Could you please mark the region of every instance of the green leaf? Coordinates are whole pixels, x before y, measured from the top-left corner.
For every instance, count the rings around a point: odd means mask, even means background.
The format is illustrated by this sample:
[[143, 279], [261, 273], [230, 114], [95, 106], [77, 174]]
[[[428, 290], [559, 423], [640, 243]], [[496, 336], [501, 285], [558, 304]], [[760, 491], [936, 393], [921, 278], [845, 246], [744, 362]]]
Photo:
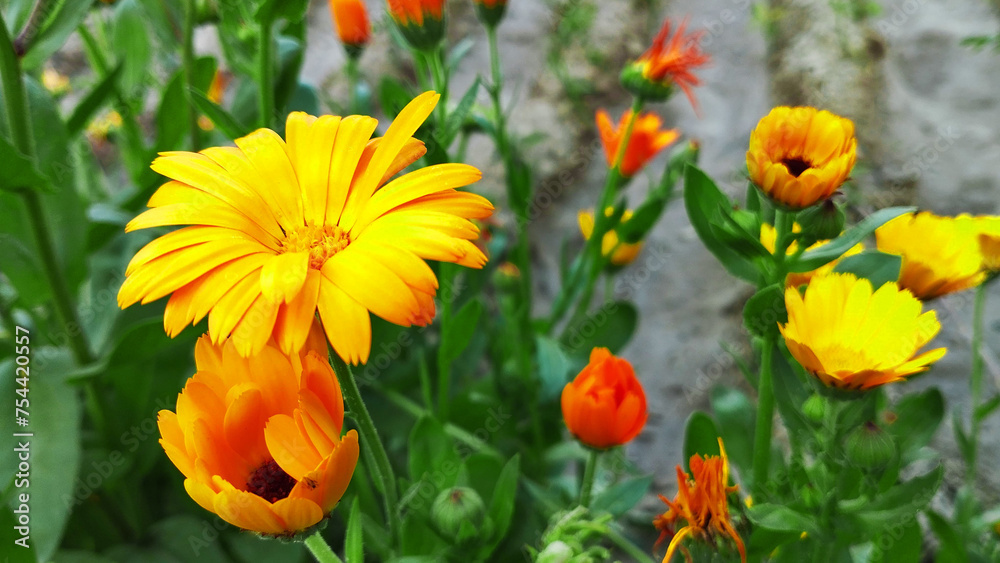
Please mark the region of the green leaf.
[[[179, 69], [169, 80], [163, 92], [156, 116], [156, 137], [154, 147], [155, 151], [176, 150], [181, 143], [188, 130], [187, 103], [184, 95], [185, 81], [183, 69]], [[212, 57], [200, 57], [195, 62], [194, 77], [194, 85], [197, 90], [204, 92], [208, 89], [216, 71], [216, 60]]]
[[108, 100], [115, 90], [116, 82], [123, 68], [120, 64], [111, 72], [104, 76], [74, 109], [66, 124], [68, 135], [73, 138], [80, 133], [97, 112]]
[[624, 515], [642, 500], [652, 484], [653, 475], [631, 477], [630, 478], [610, 486], [599, 495], [595, 497], [591, 505], [591, 509], [596, 512], [607, 512], [617, 517]]
[[448, 54], [446, 64], [446, 68], [452, 71], [456, 69], [463, 59], [468, 55], [475, 43], [475, 41], [471, 38], [466, 37], [455, 44]]
[[120, 86], [125, 97], [130, 100], [141, 98], [144, 92], [144, 85], [149, 81], [152, 58], [152, 45], [144, 11], [136, 0], [120, 0], [115, 4], [111, 37], [111, 42], [116, 48], [122, 70]]
[[[415, 483], [422, 483], [417, 492], [424, 498], [424, 505], [429, 507], [439, 490], [449, 488], [455, 484], [461, 465], [460, 460], [451, 438], [446, 432], [443, 425], [437, 420], [429, 416], [424, 416], [416, 424], [410, 433], [409, 448], [409, 467], [411, 480]], [[423, 487], [425, 483], [429, 489]]]
[[520, 472], [520, 454], [516, 454], [506, 463], [497, 480], [489, 507], [489, 515], [495, 527], [494, 546], [505, 536], [510, 527], [516, 502], [518, 483]]
[[217, 104], [210, 100], [201, 92], [195, 89], [191, 89], [191, 94], [193, 102], [200, 112], [204, 114], [218, 129], [230, 139], [234, 140], [247, 134], [251, 130], [240, 123], [231, 115], [223, 109]]
[[279, 19], [284, 19], [290, 22], [299, 22], [305, 17], [309, 4], [308, 0], [264, 0], [259, 6], [254, 15], [257, 22], [273, 22]]
[[359, 499], [355, 497], [350, 510], [347, 527], [345, 541], [345, 557], [346, 563], [364, 563], [364, 550], [363, 545], [362, 522]]
[[591, 313], [578, 322], [567, 328], [560, 341], [569, 355], [581, 355], [587, 357], [594, 347], [606, 347], [613, 353], [617, 353], [628, 343], [635, 331], [638, 323], [638, 311], [630, 302], [618, 301], [610, 303]]
[[541, 382], [540, 397], [541, 401], [550, 401], [559, 396], [569, 380], [569, 372], [571, 368], [571, 362], [557, 341], [544, 335], [536, 335], [536, 352], [539, 378]]
[[729, 457], [738, 468], [745, 471], [750, 471], [752, 464], [752, 457], [756, 412], [755, 406], [745, 394], [738, 389], [722, 386], [718, 386], [711, 391], [710, 403]]
[[964, 422], [958, 412], [956, 411], [952, 413], [953, 431], [959, 452], [961, 453], [966, 464], [970, 464], [972, 461], [975, 447], [972, 440], [964, 428]]
[[902, 263], [902, 256], [874, 251], [866, 251], [858, 254], [842, 258], [835, 268], [834, 272], [852, 273], [861, 278], [866, 278], [871, 281], [873, 288], [877, 289], [888, 282], [894, 282], [898, 280]]
[[0, 525], [5, 532], [5, 539], [0, 546], [0, 557], [6, 563], [36, 563], [38, 560], [35, 547], [36, 539], [31, 537], [35, 524], [29, 520], [26, 534], [22, 534], [23, 530], [18, 530], [19, 524], [17, 518], [20, 514], [16, 515], [13, 511], [17, 510], [21, 513], [27, 512], [28, 518], [32, 517], [30, 506], [23, 508], [17, 500], [11, 502], [11, 506], [0, 506]]
[[708, 249], [732, 275], [756, 285], [759, 283], [760, 275], [755, 266], [746, 258], [726, 245], [715, 235], [712, 226], [723, 223], [722, 215], [731, 212], [732, 203], [706, 174], [695, 166], [690, 164], [685, 168], [684, 200], [689, 219], [699, 237]]
[[753, 334], [760, 337], [769, 336], [776, 337], [780, 332], [777, 324], [787, 322], [787, 312], [785, 306], [785, 289], [783, 284], [774, 284], [756, 292], [747, 302], [743, 311], [744, 326]]
[[456, 107], [448, 114], [442, 144], [445, 147], [449, 147], [457, 137], [466, 119], [476, 100], [480, 85], [480, 79], [477, 77], [462, 97]]
[[32, 41], [29, 50], [22, 59], [22, 67], [26, 70], [32, 70], [39, 67], [53, 54], [62, 47], [68, 38], [84, 20], [93, 2], [82, 0], [56, 0], [50, 4], [49, 15], [43, 18], [38, 32]]
[[975, 415], [976, 420], [981, 421], [991, 415], [1000, 405], [1000, 395], [996, 395], [988, 401], [979, 405], [975, 410]]
[[967, 563], [971, 560], [959, 533], [948, 521], [933, 510], [927, 510], [925, 513], [931, 528], [939, 543], [939, 547], [935, 559], [939, 563]]
[[685, 468], [690, 472], [690, 458], [697, 454], [703, 457], [711, 455], [720, 455], [720, 451], [718, 441], [720, 434], [718, 427], [710, 415], [701, 411], [693, 411], [689, 417], [685, 425], [684, 443], [683, 447]]
[[872, 543], [873, 547], [868, 563], [917, 563], [921, 561], [923, 536], [920, 526], [916, 518], [902, 520], [895, 523], [878, 535]]
[[14, 191], [26, 189], [46, 191], [52, 189], [49, 181], [39, 170], [34, 161], [23, 154], [7, 139], [0, 137], [0, 162], [4, 162], [4, 173], [0, 175], [0, 189]]
[[229, 559], [219, 543], [214, 540], [218, 531], [211, 522], [191, 515], [175, 515], [156, 522], [151, 529], [151, 535], [156, 545], [172, 555], [179, 561], [190, 561], [195, 560], [207, 563], [228, 563]]
[[801, 407], [809, 396], [811, 392], [797, 375], [792, 364], [794, 360], [789, 358], [780, 346], [773, 355], [772, 363], [773, 385], [776, 406], [784, 423], [792, 434], [811, 435], [812, 429], [812, 424], [802, 412]]
[[[314, 106], [307, 109], [301, 107], [301, 111], [306, 111], [312, 115], [318, 115], [318, 96], [315, 91], [302, 90], [306, 86], [301, 84], [298, 78], [304, 58], [303, 42], [286, 35], [279, 35], [276, 40], [278, 57], [278, 68], [275, 80], [275, 107], [278, 112], [288, 113], [294, 110], [288, 106], [297, 95], [303, 95], [302, 99], [294, 100], [301, 103], [311, 92], [315, 97]], [[279, 121], [284, 122], [283, 116]]]
[[[81, 409], [76, 390], [67, 385], [59, 375], [72, 368], [72, 361], [66, 349], [42, 348], [41, 335], [32, 335], [31, 362], [28, 367], [29, 389], [29, 425], [25, 427], [14, 426], [13, 410], [8, 410], [9, 415], [0, 419], [0, 475], [13, 475], [18, 472], [19, 454], [15, 449], [28, 443], [30, 469], [27, 476], [29, 486], [14, 488], [17, 494], [25, 493], [29, 495], [31, 536], [40, 561], [47, 561], [59, 546], [64, 527], [75, 501], [74, 490], [81, 454]], [[15, 397], [14, 365], [11, 360], [0, 364], [0, 392], [2, 397]], [[32, 437], [14, 437], [13, 433], [32, 432]], [[17, 508], [19, 497], [12, 499], [11, 508]]]
[[813, 250], [807, 251], [794, 263], [789, 265], [789, 271], [798, 273], [812, 271], [840, 257], [851, 248], [868, 237], [879, 227], [898, 216], [914, 211], [916, 207], [893, 207], [879, 210], [871, 214], [836, 238], [825, 244]]
[[467, 348], [473, 336], [483, 309], [481, 302], [476, 298], [466, 303], [445, 326], [441, 339], [441, 344], [438, 352], [439, 362], [446, 363], [452, 363]]
[[241, 531], [236, 531], [222, 536], [232, 556], [233, 563], [258, 563], [270, 561], [280, 561], [284, 563], [301, 563], [314, 560], [308, 556], [303, 542], [287, 542], [277, 541]]
[[911, 519], [930, 502], [942, 482], [943, 476], [943, 467], [939, 465], [931, 472], [897, 485], [873, 498], [863, 497], [839, 502], [839, 509], [857, 518], [871, 531], [886, 529], [894, 524]]
[[620, 240], [629, 244], [634, 244], [642, 240], [655, 225], [665, 208], [668, 200], [657, 197], [650, 197], [635, 211], [629, 220], [621, 223], [615, 229]]
[[413, 97], [409, 91], [398, 81], [388, 76], [384, 76], [380, 81], [378, 87], [378, 98], [382, 111], [388, 116], [395, 116], [410, 102]]
[[816, 521], [815, 516], [799, 512], [787, 506], [767, 503], [754, 504], [747, 512], [750, 520], [759, 526], [775, 531], [798, 532], [805, 532], [815, 535], [819, 533], [820, 529]]
[[929, 444], [943, 419], [945, 412], [943, 394], [936, 388], [931, 388], [917, 394], [910, 394], [905, 396], [890, 409], [895, 416], [895, 420], [885, 428], [895, 439], [902, 459], [906, 462], [912, 461], [920, 449]]

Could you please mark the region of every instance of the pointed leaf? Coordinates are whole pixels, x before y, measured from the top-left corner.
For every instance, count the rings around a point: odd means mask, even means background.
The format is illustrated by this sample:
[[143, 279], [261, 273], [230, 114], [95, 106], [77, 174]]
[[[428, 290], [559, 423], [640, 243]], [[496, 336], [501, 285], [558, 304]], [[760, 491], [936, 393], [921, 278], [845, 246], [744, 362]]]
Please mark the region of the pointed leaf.
[[359, 499], [355, 497], [350, 510], [345, 540], [345, 557], [346, 563], [364, 563], [364, 550], [363, 545], [362, 522]]
[[855, 274], [858, 278], [866, 278], [871, 281], [873, 288], [877, 289], [886, 283], [898, 280], [902, 263], [902, 256], [874, 251], [866, 251], [855, 255], [842, 258], [833, 270], [837, 272], [847, 272]]
[[916, 207], [893, 207], [879, 210], [871, 214], [836, 238], [825, 244], [811, 251], [807, 251], [793, 264], [789, 264], [789, 271], [798, 273], [812, 271], [840, 257], [851, 248], [868, 237], [879, 227], [898, 216], [914, 211]]

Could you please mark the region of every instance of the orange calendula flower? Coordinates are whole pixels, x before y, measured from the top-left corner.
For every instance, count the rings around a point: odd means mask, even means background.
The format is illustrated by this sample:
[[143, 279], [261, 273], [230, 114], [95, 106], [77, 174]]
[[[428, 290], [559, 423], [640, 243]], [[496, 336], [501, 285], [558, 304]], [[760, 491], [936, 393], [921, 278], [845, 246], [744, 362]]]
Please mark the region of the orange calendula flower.
[[922, 312], [922, 303], [909, 291], [902, 289], [894, 282], [888, 282], [874, 292], [870, 280], [847, 273], [834, 273], [823, 277], [814, 278], [805, 290], [804, 296], [795, 288], [787, 288], [784, 296], [789, 321], [779, 327], [791, 355], [807, 370], [828, 386], [849, 390], [863, 390], [889, 383], [904, 380], [907, 376], [925, 371], [947, 353], [944, 347], [918, 354], [919, 350], [932, 340], [941, 329], [934, 310]]
[[[814, 278], [826, 275], [832, 272], [842, 258], [858, 254], [864, 250], [864, 244], [858, 243], [847, 251], [839, 258], [812, 271], [800, 273], [789, 273], [786, 277], [786, 287], [796, 287], [807, 284]], [[762, 223], [760, 233], [760, 241], [767, 250], [773, 254], [775, 250], [776, 238], [775, 228], [770, 224]], [[806, 251], [814, 250], [828, 243], [830, 240], [821, 240], [809, 246]], [[798, 244], [793, 241], [786, 252], [789, 256], [795, 254], [798, 250]], [[793, 226], [793, 232], [801, 232], [801, 226], [796, 222]]]
[[490, 217], [493, 205], [479, 195], [455, 190], [479, 180], [482, 174], [474, 167], [456, 163], [431, 166], [388, 180], [425, 154], [424, 144], [411, 136], [434, 109], [440, 96], [428, 91], [406, 106], [381, 138], [371, 138], [378, 121], [368, 116], [312, 116], [297, 112], [288, 116], [285, 139], [265, 128], [236, 140], [236, 147], [207, 148], [199, 153], [165, 152], [153, 164], [153, 169], [171, 179], [149, 199], [150, 208], [127, 224], [126, 231], [173, 225], [192, 225], [158, 237], [138, 252], [129, 265], [118, 298], [121, 308], [171, 295], [164, 314], [165, 330], [172, 336], [208, 315], [208, 333], [217, 345], [229, 338], [243, 357], [254, 355], [272, 338], [289, 355], [302, 348], [317, 310], [332, 348], [348, 363], [366, 362], [371, 343], [370, 312], [400, 326], [426, 325], [434, 319], [437, 279], [424, 260], [438, 260], [480, 269], [487, 257], [474, 244], [479, 229], [468, 219]]
[[878, 249], [883, 252], [903, 256], [899, 282], [900, 286], [911, 291], [916, 297], [925, 300], [975, 287], [984, 281], [986, 275], [983, 271], [983, 259], [978, 238], [978, 231], [975, 219], [967, 215], [955, 217], [942, 217], [926, 211], [915, 214], [910, 213], [899, 216], [877, 229], [875, 233]]
[[996, 273], [1000, 272], [1000, 217], [996, 216], [977, 217], [978, 235], [978, 239], [982, 256], [983, 269], [990, 273]]
[[[651, 113], [644, 113], [636, 117], [628, 143], [621, 158], [620, 169], [622, 176], [631, 177], [645, 166], [647, 162], [663, 149], [676, 141], [680, 135], [677, 129], [661, 130], [662, 122], [658, 115]], [[596, 114], [596, 123], [609, 167], [613, 167], [618, 158], [622, 140], [628, 127], [629, 121], [633, 119], [633, 112], [628, 109], [617, 125], [613, 124], [608, 113], [600, 109]]]
[[651, 101], [661, 101], [666, 99], [672, 94], [674, 85], [679, 86], [697, 111], [697, 104], [692, 88], [701, 84], [700, 80], [692, 73], [693, 69], [706, 65], [710, 61], [710, 57], [702, 52], [699, 45], [702, 33], [685, 34], [686, 21], [681, 23], [674, 35], [670, 37], [671, 21], [667, 19], [648, 50], [635, 61], [626, 66], [622, 73], [622, 82], [625, 88], [635, 95]]
[[206, 334], [197, 342], [195, 353], [198, 372], [190, 378], [177, 399], [176, 413], [165, 409], [159, 412], [160, 443], [171, 461], [185, 476], [184, 488], [199, 505], [238, 527], [271, 536], [292, 536], [319, 523], [337, 506], [353, 475], [359, 454], [358, 436], [354, 429], [342, 436], [344, 407], [339, 383], [322, 353], [311, 349], [302, 357], [288, 357], [271, 343], [258, 355], [248, 359], [239, 356], [231, 341], [216, 346]]
[[853, 123], [848, 119], [810, 107], [795, 107], [779, 106], [762, 119], [752, 133], [746, 158], [751, 181], [774, 201], [793, 209], [803, 209], [828, 198], [848, 179], [856, 160], [856, 142]]
[[589, 363], [576, 378], [565, 386], [561, 398], [562, 411], [567, 427], [576, 438], [589, 447], [601, 449], [622, 445], [630, 441], [638, 435], [644, 426], [648, 417], [646, 397], [630, 363], [626, 360], [613, 356], [607, 348], [593, 348]]
[[[668, 510], [654, 520], [654, 524], [661, 532], [657, 545], [667, 538], [672, 538], [662, 563], [669, 563], [678, 549], [685, 553], [687, 560], [692, 560], [682, 542], [689, 536], [715, 547], [717, 537], [729, 537], [735, 543], [741, 559], [745, 563], [746, 556], [744, 543], [735, 529], [729, 512], [728, 495], [738, 490], [738, 486], [729, 486], [729, 472], [728, 461], [722, 439], [718, 438], [720, 456], [709, 456], [693, 455], [689, 461], [691, 475], [684, 472], [681, 466], [677, 466], [678, 492], [673, 502], [660, 494], [660, 499], [669, 506]], [[684, 520], [684, 526], [677, 531], [676, 527], [679, 520]]]
[[362, 0], [329, 0], [329, 6], [339, 38], [344, 45], [349, 55], [358, 56], [370, 39], [371, 28], [366, 8]]
[[[642, 242], [631, 244], [620, 242], [616, 232], [612, 230], [605, 234], [602, 241], [602, 255], [609, 258], [612, 266], [626, 266], [635, 260], [642, 248]], [[579, 211], [578, 216], [578, 221], [581, 232], [585, 240], [589, 240], [594, 228], [594, 213], [590, 211]], [[621, 222], [625, 224], [633, 215], [632, 210], [627, 210], [622, 215]], [[607, 207], [605, 216], [611, 216], [614, 211], [614, 207]]]
[[391, 16], [408, 42], [416, 49], [425, 50], [436, 48], [444, 36], [444, 0], [387, 0], [389, 12]]

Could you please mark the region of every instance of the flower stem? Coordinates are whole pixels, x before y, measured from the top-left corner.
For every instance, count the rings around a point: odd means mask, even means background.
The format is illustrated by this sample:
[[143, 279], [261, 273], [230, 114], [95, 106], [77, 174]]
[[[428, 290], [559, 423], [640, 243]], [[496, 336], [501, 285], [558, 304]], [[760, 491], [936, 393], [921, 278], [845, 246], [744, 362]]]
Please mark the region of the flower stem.
[[349, 55], [346, 63], [345, 70], [348, 81], [349, 92], [348, 99], [348, 114], [360, 114], [362, 109], [358, 107], [357, 91], [360, 76], [356, 57]]
[[971, 347], [972, 361], [970, 384], [970, 443], [970, 456], [966, 469], [966, 481], [969, 486], [974, 484], [977, 472], [976, 464], [978, 452], [978, 441], [981, 424], [981, 420], [976, 411], [980, 405], [982, 389], [983, 369], [983, 359], [981, 353], [986, 295], [986, 284], [981, 284], [977, 287], [974, 300], [973, 321], [973, 331]]
[[259, 127], [265, 128], [270, 126], [275, 107], [274, 88], [274, 77], [272, 41], [272, 27], [273, 23], [270, 19], [266, 19], [261, 24], [258, 35], [258, 73], [259, 97], [259, 117], [258, 121]]
[[622, 551], [629, 555], [630, 559], [639, 563], [655, 563], [652, 558], [612, 527], [609, 527], [604, 535], [608, 537], [614, 545]]
[[351, 416], [357, 422], [362, 448], [368, 448], [374, 460], [371, 470], [373, 479], [381, 484], [385, 510], [391, 537], [395, 537], [400, 527], [399, 514], [397, 510], [398, 498], [396, 481], [389, 458], [362, 397], [352, 370], [332, 348], [329, 352], [330, 362], [339, 380], [346, 405]]
[[304, 540], [304, 543], [318, 563], [342, 563], [341, 559], [332, 549], [322, 536], [320, 531], [318, 531], [313, 534]]
[[596, 469], [601, 451], [592, 448], [586, 464], [581, 485], [580, 506], [588, 508], [590, 504], [592, 495], [592, 491], [595, 479]]
[[191, 151], [200, 151], [200, 127], [198, 123], [198, 113], [195, 107], [192, 92], [194, 88], [194, 71], [195, 63], [193, 35], [196, 24], [196, 11], [195, 0], [184, 0], [184, 20], [182, 54], [183, 71], [185, 86], [185, 91], [184, 95], [187, 105]]
[[763, 502], [764, 486], [768, 479], [771, 454], [772, 426], [774, 410], [774, 401], [772, 367], [773, 352], [776, 345], [773, 336], [765, 337], [761, 357], [760, 376], [758, 384], [758, 408], [755, 432], [753, 463], [753, 482], [755, 498]]
[[[431, 71], [434, 88], [441, 97], [436, 109], [438, 134], [439, 140], [444, 139], [447, 131], [448, 75], [443, 60], [443, 48], [439, 46], [432, 52], [427, 54], [428, 63]], [[442, 146], [443, 151], [446, 155], [449, 147]]]
[[[455, 270], [450, 263], [442, 262], [440, 268], [439, 285], [450, 289], [442, 293], [441, 300], [440, 322], [442, 337], [451, 330], [453, 302], [455, 298]], [[444, 348], [438, 347], [438, 416], [442, 422], [448, 421], [451, 380], [451, 362], [441, 352]]]

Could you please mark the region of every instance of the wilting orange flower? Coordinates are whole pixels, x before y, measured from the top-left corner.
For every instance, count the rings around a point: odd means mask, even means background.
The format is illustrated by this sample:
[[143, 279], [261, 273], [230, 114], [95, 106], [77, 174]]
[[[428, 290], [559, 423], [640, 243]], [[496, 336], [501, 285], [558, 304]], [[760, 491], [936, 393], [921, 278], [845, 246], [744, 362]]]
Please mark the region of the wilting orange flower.
[[593, 348], [589, 363], [576, 378], [565, 386], [561, 398], [562, 411], [566, 425], [574, 436], [587, 446], [602, 449], [625, 444], [637, 436], [645, 425], [648, 415], [646, 397], [630, 363], [626, 360], [613, 356], [607, 348]]
[[266, 128], [236, 140], [236, 147], [210, 148], [197, 153], [179, 152], [163, 153], [152, 168], [171, 179], [151, 197], [148, 210], [129, 222], [126, 231], [172, 225], [192, 225], [161, 236], [139, 251], [129, 264], [118, 298], [120, 307], [153, 301], [172, 293], [164, 314], [165, 331], [172, 336], [208, 315], [208, 332], [217, 344], [231, 337], [236, 350], [245, 357], [260, 351], [271, 336], [288, 355], [302, 348], [317, 309], [332, 347], [347, 363], [366, 362], [371, 342], [370, 312], [400, 326], [425, 325], [434, 318], [437, 279], [424, 260], [441, 260], [479, 269], [487, 259], [473, 243], [479, 231], [468, 219], [489, 217], [493, 206], [482, 196], [456, 190], [482, 177], [476, 168], [460, 163], [430, 166], [386, 182], [425, 153], [424, 144], [411, 136], [434, 108], [440, 96], [428, 91], [407, 105], [381, 138], [370, 139], [378, 121], [368, 116], [310, 116], [303, 113], [290, 114], [286, 125], [287, 141]]
[[[612, 265], [617, 266], [623, 266], [629, 264], [635, 260], [642, 248], [642, 242], [631, 244], [619, 241], [618, 235], [613, 229], [604, 234], [602, 242], [602, 255], [609, 258]], [[578, 223], [585, 240], [589, 240], [593, 232], [594, 226], [594, 213], [590, 211], [579, 211], [578, 216]], [[626, 210], [621, 217], [621, 222], [626, 223], [633, 215], [632, 210]], [[607, 216], [611, 216], [615, 210], [612, 206], [605, 209]]]
[[991, 273], [995, 273], [1000, 272], [1000, 217], [996, 216], [985, 216], [976, 218], [978, 225], [978, 239], [982, 256], [983, 265], [983, 269]]
[[[807, 284], [814, 278], [829, 274], [834, 270], [842, 258], [855, 255], [861, 253], [864, 249], [863, 243], [858, 243], [847, 251], [839, 258], [812, 271], [799, 273], [789, 273], [786, 277], [785, 283], [787, 287], [796, 287]], [[774, 253], [777, 238], [775, 229], [771, 224], [763, 223], [760, 230], [760, 240], [762, 244], [769, 252]], [[815, 250], [831, 241], [821, 239], [808, 247], [807, 251]], [[793, 241], [789, 246], [786, 253], [793, 256], [798, 250], [798, 244]], [[801, 226], [797, 222], [793, 226], [793, 232], [801, 232]]]
[[903, 256], [899, 282], [900, 286], [909, 290], [917, 297], [925, 300], [975, 287], [983, 281], [985, 277], [976, 221], [971, 216], [943, 217], [926, 211], [915, 214], [911, 213], [905, 214], [890, 221], [875, 231], [878, 249], [883, 252]]
[[359, 49], [365, 46], [370, 38], [371, 28], [364, 3], [360, 0], [329, 0], [329, 5], [339, 38], [350, 53], [352, 48]]
[[[661, 532], [658, 545], [667, 538], [672, 538], [662, 563], [669, 563], [678, 548], [686, 554], [688, 561], [692, 560], [681, 542], [690, 536], [715, 547], [717, 536], [726, 536], [733, 540], [740, 554], [742, 562], [746, 562], [745, 545], [733, 526], [729, 510], [728, 495], [738, 490], [738, 486], [728, 486], [729, 480], [728, 460], [722, 439], [718, 438], [720, 456], [709, 456], [693, 455], [689, 461], [691, 476], [684, 472], [681, 466], [677, 465], [678, 492], [673, 502], [660, 494], [660, 499], [669, 506], [668, 510], [654, 520], [654, 524]], [[680, 530], [675, 530], [678, 520], [684, 520], [685, 525]]]
[[240, 356], [231, 342], [216, 346], [206, 334], [196, 344], [197, 373], [189, 379], [177, 400], [176, 413], [165, 409], [159, 412], [160, 443], [171, 461], [185, 475], [185, 490], [199, 505], [237, 527], [272, 536], [291, 536], [321, 522], [337, 505], [351, 480], [359, 455], [358, 435], [354, 429], [342, 436], [344, 408], [340, 385], [321, 351], [310, 350], [301, 357], [288, 357], [272, 344], [265, 346], [259, 355], [246, 359]]
[[793, 107], [781, 106], [773, 109], [761, 119], [752, 133], [746, 158], [751, 181], [773, 200], [788, 207], [798, 209], [808, 207], [831, 196], [848, 179], [856, 160], [856, 142], [853, 123], [848, 119], [810, 107]]
[[701, 32], [685, 35], [686, 21], [682, 22], [669, 42], [671, 23], [668, 18], [648, 50], [635, 61], [629, 64], [623, 71], [622, 78], [624, 86], [634, 94], [654, 101], [666, 99], [670, 95], [674, 84], [682, 89], [694, 108], [698, 109], [692, 88], [702, 83], [691, 71], [710, 62], [710, 57], [702, 52], [698, 43], [702, 34]]
[[908, 291], [889, 281], [874, 292], [870, 280], [846, 273], [833, 273], [812, 280], [802, 296], [796, 288], [790, 287], [784, 292], [788, 323], [779, 326], [790, 354], [807, 370], [828, 386], [850, 390], [863, 390], [889, 383], [904, 380], [907, 376], [925, 371], [946, 353], [945, 347], [918, 354], [919, 350], [932, 340], [941, 329], [934, 310], [922, 312], [922, 303]]
[[[657, 153], [677, 140], [680, 135], [677, 129], [661, 130], [662, 120], [654, 113], [642, 113], [635, 120], [630, 137], [621, 160], [620, 169], [623, 176], [630, 177], [643, 168]], [[617, 160], [622, 140], [628, 127], [629, 121], [633, 119], [633, 111], [627, 110], [618, 124], [613, 124], [608, 113], [600, 109], [596, 114], [596, 123], [609, 167], [613, 167]]]

